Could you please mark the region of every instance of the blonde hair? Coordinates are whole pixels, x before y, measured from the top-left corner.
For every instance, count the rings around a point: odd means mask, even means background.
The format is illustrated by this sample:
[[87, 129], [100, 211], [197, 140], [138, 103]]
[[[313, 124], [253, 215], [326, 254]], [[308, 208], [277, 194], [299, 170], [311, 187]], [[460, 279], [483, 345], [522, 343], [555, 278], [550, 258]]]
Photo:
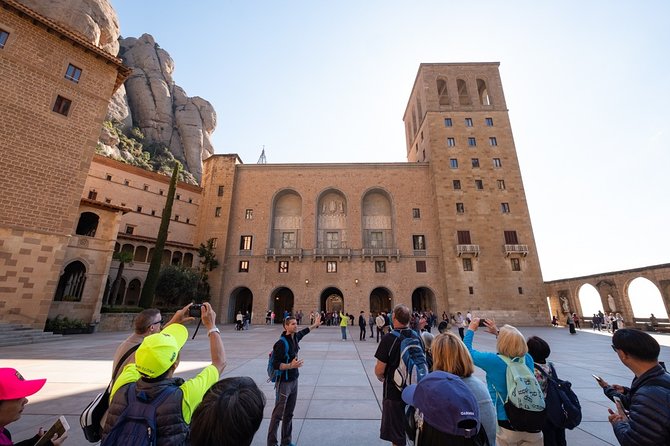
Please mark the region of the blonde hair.
[[511, 358], [524, 356], [529, 351], [524, 337], [520, 331], [511, 325], [505, 325], [500, 328], [497, 339], [497, 352]]
[[451, 373], [461, 377], [468, 377], [474, 373], [474, 364], [471, 356], [465, 345], [460, 338], [460, 337], [451, 332], [445, 332], [438, 335], [434, 338], [432, 346], [433, 360], [433, 371], [439, 370]]

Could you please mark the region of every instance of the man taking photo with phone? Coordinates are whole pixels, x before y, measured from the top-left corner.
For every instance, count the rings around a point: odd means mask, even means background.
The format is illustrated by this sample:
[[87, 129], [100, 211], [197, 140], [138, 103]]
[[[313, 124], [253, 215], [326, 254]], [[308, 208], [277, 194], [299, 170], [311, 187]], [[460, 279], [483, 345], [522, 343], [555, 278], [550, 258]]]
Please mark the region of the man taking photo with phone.
[[615, 332], [612, 338], [612, 348], [617, 354], [621, 362], [635, 374], [630, 388], [615, 384], [611, 385], [602, 379], [595, 379], [603, 389], [606, 396], [615, 402], [617, 410], [608, 409], [610, 422], [619, 443], [624, 446], [647, 444], [670, 444], [670, 380], [670, 376], [658, 362], [660, 347], [657, 341], [648, 334], [636, 329], [620, 329]]

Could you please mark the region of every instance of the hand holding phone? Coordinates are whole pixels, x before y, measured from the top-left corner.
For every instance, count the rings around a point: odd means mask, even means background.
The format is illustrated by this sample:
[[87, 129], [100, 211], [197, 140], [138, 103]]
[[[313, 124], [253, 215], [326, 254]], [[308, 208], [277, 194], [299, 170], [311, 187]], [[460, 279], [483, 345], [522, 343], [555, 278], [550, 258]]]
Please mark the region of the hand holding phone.
[[71, 428], [64, 416], [60, 416], [56, 421], [44, 435], [36, 442], [34, 446], [40, 446], [48, 444], [51, 439], [52, 439], [56, 433], [60, 439]]
[[593, 377], [596, 381], [601, 382], [602, 380], [602, 378], [597, 375], [593, 374], [592, 375]]

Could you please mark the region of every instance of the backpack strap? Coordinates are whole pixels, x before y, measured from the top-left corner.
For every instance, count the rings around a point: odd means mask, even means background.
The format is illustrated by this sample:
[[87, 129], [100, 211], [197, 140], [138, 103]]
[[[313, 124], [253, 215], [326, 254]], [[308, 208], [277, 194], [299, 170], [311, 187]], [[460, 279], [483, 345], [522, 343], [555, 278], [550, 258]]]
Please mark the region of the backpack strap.
[[[280, 336], [279, 340], [283, 342], [285, 350], [285, 358], [284, 363], [287, 364], [289, 363], [289, 345], [287, 340], [284, 336]], [[281, 370], [277, 370], [277, 376], [276, 382], [277, 384], [280, 380], [282, 375], [282, 371]], [[288, 379], [288, 369], [284, 371], [284, 375], [286, 380]], [[278, 388], [278, 384], [276, 387]]]
[[120, 359], [116, 366], [114, 371], [109, 385], [107, 389], [111, 392], [111, 389], [120, 369], [124, 362], [128, 359], [130, 355], [138, 349], [141, 344], [140, 342], [132, 347], [127, 351], [124, 354]]

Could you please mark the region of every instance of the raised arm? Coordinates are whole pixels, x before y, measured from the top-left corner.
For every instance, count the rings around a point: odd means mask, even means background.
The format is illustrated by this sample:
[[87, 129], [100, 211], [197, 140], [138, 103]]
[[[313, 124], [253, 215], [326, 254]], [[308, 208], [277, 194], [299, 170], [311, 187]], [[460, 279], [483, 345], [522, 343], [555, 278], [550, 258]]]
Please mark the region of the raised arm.
[[207, 328], [210, 345], [210, 351], [212, 363], [217, 369], [221, 375], [226, 366], [226, 357], [223, 342], [216, 326], [216, 314], [209, 303], [205, 302], [202, 308], [202, 324]]

